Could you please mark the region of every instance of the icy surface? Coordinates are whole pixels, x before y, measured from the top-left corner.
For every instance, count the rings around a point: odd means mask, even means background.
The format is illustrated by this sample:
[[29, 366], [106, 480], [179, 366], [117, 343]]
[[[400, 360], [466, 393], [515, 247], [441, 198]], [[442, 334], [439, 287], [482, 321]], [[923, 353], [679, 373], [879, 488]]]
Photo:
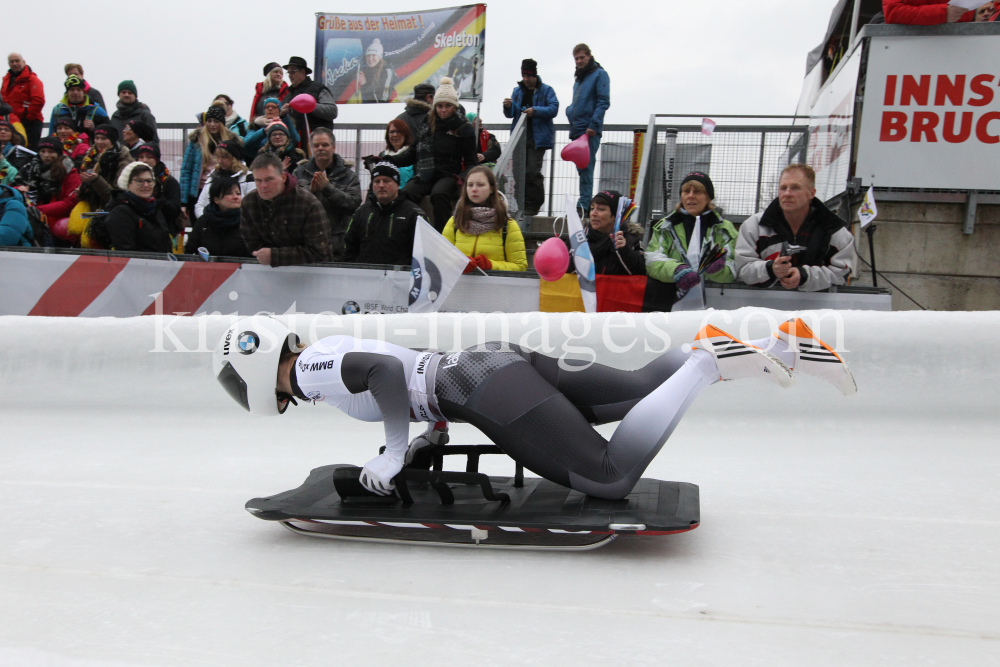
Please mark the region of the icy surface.
[[[283, 419], [253, 418], [235, 406], [211, 378], [208, 353], [149, 352], [198, 347], [200, 326], [210, 348], [224, 328], [223, 320], [178, 319], [158, 344], [154, 318], [98, 319], [0, 318], [0, 607], [0, 666], [95, 667], [216, 665], [768, 665], [1000, 665], [1000, 431], [997, 357], [988, 339], [1000, 326], [1000, 314], [845, 313], [843, 345], [861, 390], [854, 400], [807, 376], [788, 392], [753, 380], [716, 385], [703, 393], [646, 475], [695, 483], [701, 487], [702, 527], [690, 533], [662, 538], [623, 538], [596, 553], [519, 553], [343, 543], [299, 537], [243, 511], [245, 500], [297, 486], [316, 465], [368, 461], [381, 442], [381, 425], [357, 423], [326, 406], [292, 408]], [[426, 316], [381, 317], [387, 339], [416, 347], [428, 344]], [[325, 321], [298, 316], [294, 325], [303, 336], [350, 332], [355, 322], [373, 336], [378, 317]], [[643, 338], [627, 353], [601, 353], [601, 361], [624, 367], [640, 366], [663, 343], [636, 317]], [[770, 326], [759, 312], [713, 313], [710, 320], [734, 333], [751, 314], [750, 338], [766, 335]], [[683, 313], [657, 324], [678, 346], [694, 334], [703, 316]], [[510, 317], [512, 340], [539, 326], [539, 315]], [[434, 342], [441, 349], [474, 343], [475, 323], [466, 320], [461, 342], [447, 335]], [[496, 457], [483, 459], [483, 471], [508, 475], [513, 465]], [[475, 428], [457, 425], [454, 442], [484, 442]], [[580, 344], [599, 341], [607, 316], [600, 316]], [[566, 337], [560, 317], [551, 315], [557, 348]], [[615, 345], [627, 345], [633, 329], [612, 329]], [[566, 330], [573, 336], [584, 330], [580, 316]], [[453, 331], [453, 319], [441, 318], [437, 330]], [[493, 339], [500, 323], [493, 321], [484, 334]]]

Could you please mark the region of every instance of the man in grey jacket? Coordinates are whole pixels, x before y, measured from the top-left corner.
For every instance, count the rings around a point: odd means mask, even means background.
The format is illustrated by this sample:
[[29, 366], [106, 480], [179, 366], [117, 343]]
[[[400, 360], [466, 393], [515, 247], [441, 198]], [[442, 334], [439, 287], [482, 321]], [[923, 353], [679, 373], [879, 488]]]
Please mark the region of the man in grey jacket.
[[787, 290], [814, 291], [826, 289], [834, 285], [843, 285], [851, 278], [857, 260], [852, 233], [847, 225], [816, 198], [815, 171], [806, 164], [794, 164], [784, 168], [779, 181], [779, 195], [764, 212], [751, 217], [742, 224], [737, 242], [735, 264], [738, 280], [750, 285], [771, 286], [779, 284]]
[[329, 220], [331, 231], [331, 244], [334, 261], [340, 261], [344, 248], [344, 236], [352, 216], [361, 204], [361, 193], [359, 180], [356, 174], [346, 166], [342, 157], [335, 152], [336, 145], [335, 138], [331, 130], [324, 128], [313, 130], [310, 141], [313, 157], [298, 166], [293, 172], [299, 187], [312, 193], [322, 204]]
[[152, 131], [152, 141], [159, 142], [156, 120], [149, 107], [137, 99], [137, 89], [133, 81], [125, 80], [120, 83], [118, 89], [119, 101], [115, 110], [110, 119], [110, 124], [114, 126], [118, 132], [122, 133], [128, 121], [132, 120], [144, 122]]

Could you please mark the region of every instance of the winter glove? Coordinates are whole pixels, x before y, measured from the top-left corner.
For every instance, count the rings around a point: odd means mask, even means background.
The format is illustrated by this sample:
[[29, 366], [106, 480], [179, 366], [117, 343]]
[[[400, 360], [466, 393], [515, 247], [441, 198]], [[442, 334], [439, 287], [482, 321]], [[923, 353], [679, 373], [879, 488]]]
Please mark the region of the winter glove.
[[469, 262], [463, 271], [463, 274], [467, 274], [475, 270], [478, 265], [474, 259], [470, 258]]
[[697, 285], [700, 281], [698, 274], [687, 264], [680, 264], [676, 269], [674, 275], [676, 285], [679, 292], [687, 293], [691, 289]]
[[722, 256], [707, 266], [704, 273], [707, 275], [711, 275], [722, 271], [725, 267], [726, 260], [728, 256], [728, 248]]
[[426, 430], [411, 441], [406, 452], [403, 465], [408, 466], [413, 463], [415, 457], [419, 457], [422, 450], [435, 447], [446, 444], [449, 440], [447, 422], [438, 422], [429, 425]]
[[479, 255], [474, 258], [473, 261], [480, 268], [484, 270], [492, 270], [492, 264], [491, 260], [484, 255]]
[[401, 470], [404, 464], [385, 452], [366, 464], [360, 473], [359, 480], [364, 487], [373, 493], [382, 496], [389, 496], [395, 488], [392, 480]]

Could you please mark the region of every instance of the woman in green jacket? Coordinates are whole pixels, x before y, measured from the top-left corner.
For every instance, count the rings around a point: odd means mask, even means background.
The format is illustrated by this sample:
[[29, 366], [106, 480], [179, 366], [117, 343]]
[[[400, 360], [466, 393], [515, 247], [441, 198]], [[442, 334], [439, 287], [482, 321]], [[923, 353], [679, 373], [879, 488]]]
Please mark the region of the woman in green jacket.
[[[734, 261], [737, 232], [732, 223], [726, 220], [714, 209], [714, 185], [706, 173], [694, 172], [685, 177], [681, 185], [680, 203], [671, 215], [661, 220], [654, 226], [645, 254], [647, 275], [663, 282], [676, 284], [678, 299], [700, 283], [702, 274], [706, 280], [717, 283], [730, 283], [735, 281]], [[715, 260], [699, 275], [698, 264], [713, 245], [724, 250], [723, 254]], [[697, 242], [692, 244], [692, 239], [696, 234]]]
[[499, 192], [494, 174], [490, 168], [479, 166], [469, 170], [462, 194], [453, 217], [449, 220], [442, 233], [444, 237], [470, 258], [466, 273], [477, 267], [484, 270], [511, 271], [527, 271], [527, 260], [523, 236], [516, 222], [508, 218], [507, 208]]

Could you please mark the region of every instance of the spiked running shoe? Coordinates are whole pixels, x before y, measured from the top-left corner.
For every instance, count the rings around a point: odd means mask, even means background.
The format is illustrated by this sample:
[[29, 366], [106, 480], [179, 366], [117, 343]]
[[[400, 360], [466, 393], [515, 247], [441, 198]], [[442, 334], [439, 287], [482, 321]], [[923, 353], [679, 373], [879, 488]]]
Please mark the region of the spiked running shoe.
[[794, 370], [825, 380], [835, 386], [846, 396], [854, 396], [857, 392], [856, 382], [846, 362], [832, 349], [816, 336], [801, 318], [793, 318], [782, 324], [774, 335], [786, 343], [795, 355]]
[[696, 336], [692, 348], [703, 349], [714, 356], [721, 379], [725, 381], [746, 378], [760, 378], [769, 380], [785, 388], [791, 387], [794, 383], [794, 379], [786, 366], [774, 356], [754, 346], [743, 342], [723, 331], [711, 325], [706, 325]]

